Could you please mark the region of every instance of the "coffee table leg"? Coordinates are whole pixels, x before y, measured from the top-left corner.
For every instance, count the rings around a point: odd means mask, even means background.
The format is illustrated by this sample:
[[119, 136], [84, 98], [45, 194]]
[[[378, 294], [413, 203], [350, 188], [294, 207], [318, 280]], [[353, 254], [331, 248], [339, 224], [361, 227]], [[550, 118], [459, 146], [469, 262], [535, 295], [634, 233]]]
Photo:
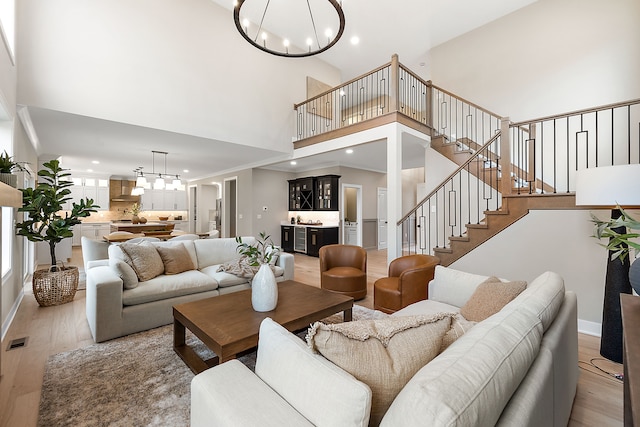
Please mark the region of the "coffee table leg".
[[343, 319], [345, 322], [352, 321], [352, 308], [348, 308], [350, 309], [344, 310], [343, 315]]
[[176, 348], [184, 346], [186, 342], [186, 333], [185, 326], [181, 324], [178, 320], [174, 318], [174, 348]]

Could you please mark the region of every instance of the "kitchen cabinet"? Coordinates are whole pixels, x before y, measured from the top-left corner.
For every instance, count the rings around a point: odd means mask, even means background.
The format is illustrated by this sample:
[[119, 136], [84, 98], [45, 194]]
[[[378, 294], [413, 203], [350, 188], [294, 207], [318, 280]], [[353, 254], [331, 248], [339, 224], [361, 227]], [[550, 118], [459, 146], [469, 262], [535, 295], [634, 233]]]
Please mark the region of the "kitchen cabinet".
[[315, 210], [326, 211], [338, 211], [339, 190], [338, 185], [339, 175], [325, 175], [321, 176], [300, 178], [293, 180], [289, 180], [289, 198], [288, 211], [311, 211]]
[[109, 178], [77, 177], [72, 178], [73, 185], [69, 187], [70, 193], [70, 200], [65, 203], [64, 208], [66, 210], [71, 210], [73, 206], [73, 202], [77, 203], [81, 200], [87, 198], [93, 200], [96, 205], [101, 206], [96, 210], [103, 211], [108, 211], [110, 202], [109, 197]]
[[294, 252], [294, 226], [281, 226], [281, 247], [283, 251], [288, 252]]
[[73, 236], [72, 239], [72, 246], [80, 246], [81, 244], [82, 228], [82, 224], [77, 224], [72, 227]]
[[98, 240], [102, 240], [104, 236], [110, 233], [110, 223], [82, 223], [81, 226], [81, 235], [90, 239]]
[[289, 180], [289, 211], [311, 211], [314, 207], [314, 177], [306, 177], [304, 178], [300, 178], [293, 180]]
[[338, 195], [339, 194], [338, 183], [340, 176], [336, 175], [327, 175], [315, 177], [314, 200], [314, 209], [322, 211], [338, 211]]
[[307, 235], [306, 254], [312, 256], [319, 256], [319, 249], [323, 246], [330, 244], [338, 244], [338, 228], [336, 227], [325, 228], [307, 227]]
[[186, 191], [170, 189], [171, 190], [161, 189], [147, 189], [141, 197], [141, 202], [143, 210], [150, 211], [187, 211], [187, 200]]

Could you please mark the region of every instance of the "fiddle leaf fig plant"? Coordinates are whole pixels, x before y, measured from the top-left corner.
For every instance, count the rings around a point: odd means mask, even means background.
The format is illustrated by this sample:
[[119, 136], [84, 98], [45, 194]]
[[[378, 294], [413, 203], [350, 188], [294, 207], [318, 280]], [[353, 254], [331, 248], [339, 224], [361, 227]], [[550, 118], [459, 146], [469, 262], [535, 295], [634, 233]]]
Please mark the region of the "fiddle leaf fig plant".
[[243, 243], [240, 236], [236, 237], [236, 242], [239, 243], [237, 250], [240, 254], [247, 257], [250, 265], [255, 267], [264, 264], [269, 264], [274, 256], [275, 256], [279, 253], [279, 249], [275, 246], [270, 238], [270, 235], [266, 235], [265, 231], [259, 233], [259, 238], [257, 238], [254, 246], [247, 243]]
[[93, 200], [88, 198], [72, 203], [72, 210], [64, 212], [64, 217], [60, 215], [64, 208], [64, 203], [71, 199], [69, 187], [74, 184], [64, 178], [71, 176], [66, 169], [61, 168], [58, 160], [52, 160], [43, 164], [44, 169], [38, 171], [39, 182], [35, 188], [22, 189], [23, 197], [23, 206], [17, 210], [27, 214], [24, 221], [16, 224], [16, 233], [33, 242], [48, 242], [51, 259], [52, 271], [57, 271], [57, 262], [55, 252], [55, 246], [64, 239], [73, 236], [72, 227], [81, 223], [80, 218], [87, 217], [100, 206], [94, 204]]
[[[614, 260], [619, 257], [623, 262], [633, 249], [636, 258], [640, 253], [640, 243], [633, 240], [640, 237], [640, 222], [632, 217], [626, 212], [618, 206], [621, 213], [620, 218], [605, 220], [601, 220], [591, 213], [592, 221], [595, 225], [594, 236], [599, 239], [610, 238], [608, 244], [600, 244], [612, 252], [611, 259]], [[619, 233], [614, 230], [620, 227], [626, 227], [627, 232], [623, 233]], [[639, 232], [629, 232], [629, 230], [638, 230]]]

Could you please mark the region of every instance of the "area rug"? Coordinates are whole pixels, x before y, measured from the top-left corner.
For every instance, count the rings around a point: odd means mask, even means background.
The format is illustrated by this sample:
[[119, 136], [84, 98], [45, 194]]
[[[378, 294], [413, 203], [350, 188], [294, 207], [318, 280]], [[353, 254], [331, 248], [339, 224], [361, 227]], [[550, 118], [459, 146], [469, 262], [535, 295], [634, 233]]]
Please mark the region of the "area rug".
[[[173, 331], [171, 324], [159, 328], [98, 344], [94, 344], [84, 348], [51, 356], [46, 365], [39, 412], [38, 426], [189, 426], [190, 384], [193, 374], [172, 349]], [[353, 320], [386, 317], [384, 313], [354, 305]], [[188, 334], [187, 339], [200, 355], [206, 358], [215, 355], [192, 335]], [[253, 371], [255, 365], [255, 351], [238, 358]], [[338, 314], [323, 320], [327, 323], [342, 322], [342, 315]], [[297, 334], [303, 339], [305, 330]]]

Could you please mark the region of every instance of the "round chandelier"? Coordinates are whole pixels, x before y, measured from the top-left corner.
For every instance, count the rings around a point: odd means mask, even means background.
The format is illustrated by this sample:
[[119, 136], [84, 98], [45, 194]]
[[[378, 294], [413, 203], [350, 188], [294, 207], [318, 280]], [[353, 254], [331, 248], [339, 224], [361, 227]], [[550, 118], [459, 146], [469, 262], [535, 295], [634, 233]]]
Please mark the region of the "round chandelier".
[[335, 0], [315, 0], [297, 1], [277, 0], [236, 0], [234, 8], [234, 20], [236, 27], [242, 36], [251, 44], [261, 50], [274, 55], [286, 57], [306, 57], [316, 55], [329, 49], [339, 40], [344, 31], [345, 19], [341, 3]]

